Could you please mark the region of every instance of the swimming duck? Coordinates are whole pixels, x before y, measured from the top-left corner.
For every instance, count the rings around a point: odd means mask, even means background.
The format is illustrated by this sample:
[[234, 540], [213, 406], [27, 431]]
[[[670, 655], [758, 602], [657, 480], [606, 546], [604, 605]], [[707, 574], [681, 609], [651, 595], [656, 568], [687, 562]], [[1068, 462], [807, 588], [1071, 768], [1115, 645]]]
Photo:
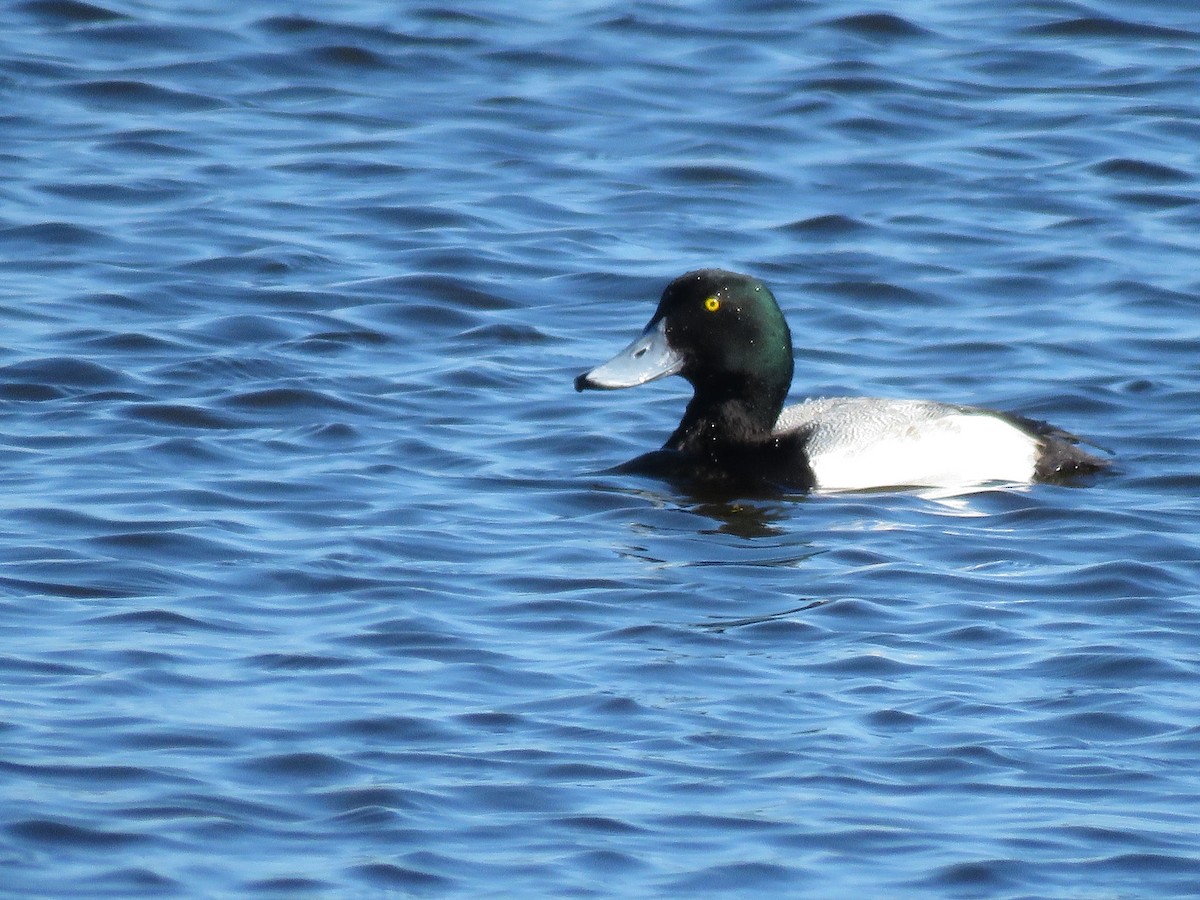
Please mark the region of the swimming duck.
[[794, 369], [790, 330], [771, 290], [754, 276], [707, 268], [682, 275], [666, 286], [653, 317], [639, 337], [611, 360], [575, 378], [576, 391], [626, 388], [678, 373], [695, 389], [678, 427], [662, 447], [621, 467], [625, 471], [741, 486], [758, 485], [796, 490], [839, 491], [908, 487], [958, 488], [995, 482], [1061, 481], [1105, 469], [1107, 462], [1078, 448], [1079, 438], [1047, 423], [995, 410], [923, 400], [867, 398], [814, 399], [784, 408]]

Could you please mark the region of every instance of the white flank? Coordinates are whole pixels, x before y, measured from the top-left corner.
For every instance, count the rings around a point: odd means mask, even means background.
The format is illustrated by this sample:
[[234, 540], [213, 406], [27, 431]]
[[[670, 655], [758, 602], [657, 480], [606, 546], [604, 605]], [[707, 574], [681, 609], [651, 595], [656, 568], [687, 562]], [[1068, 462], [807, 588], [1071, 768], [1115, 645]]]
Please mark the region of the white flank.
[[1026, 483], [1032, 480], [1039, 448], [1037, 439], [988, 411], [926, 401], [887, 400], [870, 398], [835, 398], [810, 401], [785, 409], [776, 424], [777, 433], [801, 427], [812, 428], [812, 436], [806, 444], [818, 491], [846, 491], [893, 487], [961, 487], [992, 482]]

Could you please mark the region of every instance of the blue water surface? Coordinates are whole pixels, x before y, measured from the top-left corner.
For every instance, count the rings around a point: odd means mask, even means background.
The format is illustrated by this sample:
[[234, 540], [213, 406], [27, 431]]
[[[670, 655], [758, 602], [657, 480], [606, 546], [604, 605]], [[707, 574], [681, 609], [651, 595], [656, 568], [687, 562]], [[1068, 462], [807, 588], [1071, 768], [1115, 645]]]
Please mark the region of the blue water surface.
[[[1196, 896], [1200, 884], [1200, 9], [1140, 0], [702, 2], [456, 3], [15, 0], [0, 36], [0, 788], [0, 892], [26, 896], [520, 896], [1075, 897]], [[942, 499], [900, 492], [832, 496], [706, 497], [607, 469], [664, 441], [688, 396], [679, 378], [623, 393], [575, 395], [571, 379], [633, 338], [672, 276], [713, 264], [755, 273], [774, 287], [795, 332], [794, 397], [867, 393], [983, 404], [1050, 420], [1114, 451], [1114, 472], [1087, 485], [998, 489]]]

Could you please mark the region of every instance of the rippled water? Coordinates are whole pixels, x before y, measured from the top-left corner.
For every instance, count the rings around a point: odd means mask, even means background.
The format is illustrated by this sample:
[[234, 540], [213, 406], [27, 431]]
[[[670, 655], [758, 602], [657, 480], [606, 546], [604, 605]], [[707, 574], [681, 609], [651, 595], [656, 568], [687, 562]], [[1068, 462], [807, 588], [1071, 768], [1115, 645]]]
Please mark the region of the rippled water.
[[[1094, 897], [1194, 894], [1200, 884], [1200, 642], [1200, 268], [1200, 15], [1189, 3], [1097, 2], [527, 4], [507, 13], [480, 5], [26, 0], [12, 4], [0, 42], [0, 309], [0, 439], [4, 513], [0, 531], [0, 859], [5, 891], [24, 895], [427, 894]], [[644, 323], [667, 280], [701, 264], [749, 270], [772, 284], [796, 333], [798, 396], [863, 393], [982, 403], [1048, 419], [1114, 450], [1117, 471], [1085, 488], [1041, 486], [939, 501], [902, 493], [714, 500], [603, 470], [661, 443], [680, 416], [687, 389], [678, 379], [619, 394], [574, 395], [570, 378], [620, 348]]]

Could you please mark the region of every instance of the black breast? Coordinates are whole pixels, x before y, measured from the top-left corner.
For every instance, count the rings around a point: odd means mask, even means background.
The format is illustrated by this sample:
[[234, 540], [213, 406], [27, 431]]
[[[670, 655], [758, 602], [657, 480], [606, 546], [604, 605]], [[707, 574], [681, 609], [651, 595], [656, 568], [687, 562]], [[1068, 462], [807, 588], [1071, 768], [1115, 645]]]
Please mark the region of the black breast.
[[809, 491], [816, 483], [805, 449], [809, 434], [804, 429], [782, 435], [766, 435], [740, 439], [718, 438], [689, 440], [679, 449], [666, 448], [640, 456], [619, 467], [618, 471], [640, 474], [693, 485], [740, 491], [778, 490]]

